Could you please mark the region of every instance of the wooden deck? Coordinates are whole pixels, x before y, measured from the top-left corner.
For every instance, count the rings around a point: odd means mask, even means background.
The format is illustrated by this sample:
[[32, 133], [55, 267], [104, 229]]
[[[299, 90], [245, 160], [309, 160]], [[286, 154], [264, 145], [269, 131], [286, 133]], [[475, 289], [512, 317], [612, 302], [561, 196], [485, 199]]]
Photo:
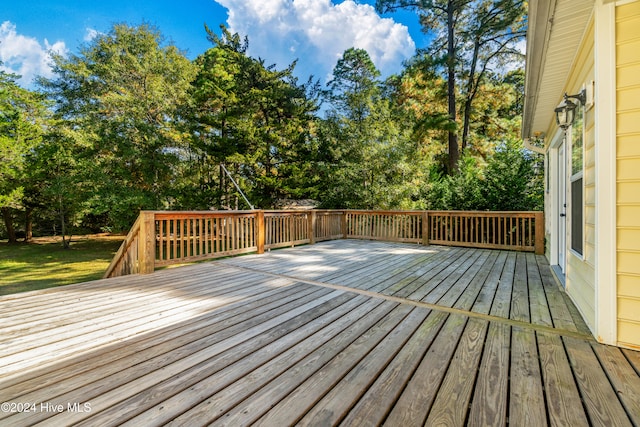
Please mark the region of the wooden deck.
[[598, 344], [593, 340], [576, 309], [554, 282], [544, 257], [531, 254], [498, 251], [346, 240], [335, 241], [164, 270], [148, 275], [133, 275], [0, 298], [0, 382], [0, 425], [187, 425], [366, 425], [411, 426], [415, 425], [640, 426], [640, 353]]

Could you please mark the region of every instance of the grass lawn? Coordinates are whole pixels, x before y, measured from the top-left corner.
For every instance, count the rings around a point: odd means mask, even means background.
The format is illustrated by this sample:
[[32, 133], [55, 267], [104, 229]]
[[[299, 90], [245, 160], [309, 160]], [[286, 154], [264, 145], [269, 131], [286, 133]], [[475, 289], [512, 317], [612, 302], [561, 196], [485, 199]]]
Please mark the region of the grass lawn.
[[60, 238], [36, 238], [31, 244], [19, 243], [15, 245], [10, 245], [5, 242], [0, 242], [0, 295], [3, 295], [88, 281], [101, 278], [125, 236], [93, 235], [73, 237], [70, 249], [64, 251]]

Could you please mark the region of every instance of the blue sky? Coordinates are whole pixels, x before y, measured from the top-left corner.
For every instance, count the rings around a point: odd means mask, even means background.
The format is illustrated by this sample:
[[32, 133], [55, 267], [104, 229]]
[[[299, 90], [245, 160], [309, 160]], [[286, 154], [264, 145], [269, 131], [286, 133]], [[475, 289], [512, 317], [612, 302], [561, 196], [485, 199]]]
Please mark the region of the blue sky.
[[416, 15], [409, 11], [380, 17], [373, 8], [374, 0], [345, 1], [317, 0], [187, 0], [179, 1], [157, 0], [110, 0], [105, 2], [76, 0], [31, 0], [4, 2], [0, 16], [0, 58], [4, 69], [24, 76], [19, 82], [27, 87], [36, 75], [50, 76], [48, 51], [53, 50], [64, 54], [77, 53], [79, 45], [89, 42], [96, 33], [107, 32], [113, 24], [125, 22], [132, 25], [148, 23], [156, 26], [167, 39], [186, 52], [188, 57], [193, 59], [211, 46], [206, 37], [203, 24], [217, 30], [220, 24], [225, 24], [233, 31], [249, 37], [249, 55], [262, 58], [269, 64], [276, 63], [281, 69], [298, 58], [297, 74], [304, 80], [311, 74], [325, 82], [343, 51], [350, 47], [365, 48], [384, 76], [400, 71], [403, 60], [412, 56], [416, 47], [423, 47], [426, 37], [421, 33]]

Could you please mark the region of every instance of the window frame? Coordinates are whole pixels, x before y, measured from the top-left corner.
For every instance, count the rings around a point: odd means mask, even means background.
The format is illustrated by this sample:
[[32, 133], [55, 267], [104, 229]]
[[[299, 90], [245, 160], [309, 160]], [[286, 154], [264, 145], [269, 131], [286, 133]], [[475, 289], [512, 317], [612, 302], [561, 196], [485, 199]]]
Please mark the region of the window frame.
[[[584, 253], [585, 245], [585, 199], [584, 170], [586, 122], [586, 107], [580, 103], [576, 107], [574, 122], [568, 130], [569, 138], [568, 168], [569, 172], [569, 195], [568, 200], [570, 204], [569, 209], [570, 224], [568, 228], [569, 234], [569, 250], [576, 256], [582, 260], [585, 259]], [[580, 197], [580, 206], [574, 206], [575, 197], [574, 192], [575, 183], [579, 181]], [[579, 140], [580, 142], [579, 152], [580, 158], [580, 164], [579, 169], [575, 169], [574, 158], [577, 148], [575, 143]], [[578, 230], [580, 236], [574, 236], [574, 232]], [[575, 222], [580, 222], [577, 228]]]

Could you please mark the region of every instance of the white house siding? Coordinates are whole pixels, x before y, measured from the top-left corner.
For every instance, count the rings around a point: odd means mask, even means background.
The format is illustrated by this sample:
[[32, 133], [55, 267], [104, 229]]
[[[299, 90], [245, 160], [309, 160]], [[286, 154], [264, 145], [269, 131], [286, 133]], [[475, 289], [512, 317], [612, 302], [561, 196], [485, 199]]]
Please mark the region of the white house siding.
[[[594, 331], [595, 327], [595, 222], [596, 181], [595, 170], [595, 132], [594, 109], [590, 108], [585, 113], [585, 130], [583, 146], [583, 162], [584, 232], [583, 257], [567, 249], [566, 282], [566, 290], [580, 311], [589, 327]], [[565, 91], [571, 94], [577, 93], [585, 86], [594, 80], [594, 24], [592, 19], [588, 25], [570, 73]], [[567, 188], [570, 189], [570, 164], [567, 168]], [[567, 197], [567, 213], [571, 213], [571, 196]], [[567, 231], [571, 230], [571, 216], [567, 215]], [[566, 157], [570, 159], [570, 146]], [[567, 242], [572, 241], [567, 234]]]
[[618, 344], [622, 346], [640, 348], [640, 1], [616, 6], [616, 118], [616, 135], [617, 251], [617, 332]]

